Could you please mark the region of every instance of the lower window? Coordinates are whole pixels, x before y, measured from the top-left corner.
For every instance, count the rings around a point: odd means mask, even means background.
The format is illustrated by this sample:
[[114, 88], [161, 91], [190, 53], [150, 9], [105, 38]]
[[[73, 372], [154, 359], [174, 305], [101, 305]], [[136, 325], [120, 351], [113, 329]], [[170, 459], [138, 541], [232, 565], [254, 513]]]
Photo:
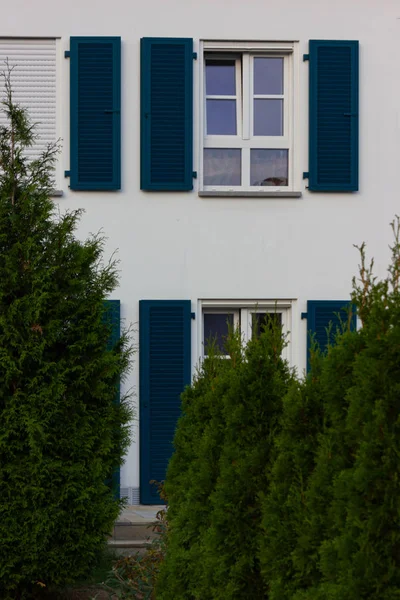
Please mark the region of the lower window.
[[[201, 346], [201, 356], [207, 356], [209, 346], [214, 343], [218, 350], [223, 356], [227, 356], [226, 345], [226, 339], [231, 328], [239, 328], [244, 342], [248, 341], [255, 335], [259, 335], [268, 323], [277, 322], [282, 328], [283, 334], [287, 336], [289, 343], [290, 329], [289, 325], [290, 315], [290, 303], [283, 301], [242, 302], [234, 301], [202, 301]], [[289, 359], [288, 348], [284, 349], [284, 357]]]

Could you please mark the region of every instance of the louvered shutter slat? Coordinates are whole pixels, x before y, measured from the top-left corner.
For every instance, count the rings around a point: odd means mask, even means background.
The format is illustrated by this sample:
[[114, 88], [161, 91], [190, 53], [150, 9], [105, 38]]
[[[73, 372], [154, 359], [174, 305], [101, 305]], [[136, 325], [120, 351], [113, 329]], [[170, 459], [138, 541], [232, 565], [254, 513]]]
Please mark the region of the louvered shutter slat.
[[193, 40], [188, 38], [142, 38], [141, 43], [141, 190], [190, 190], [194, 187], [192, 181], [193, 171], [193, 53]]
[[311, 40], [309, 48], [310, 73], [309, 84], [309, 188], [312, 191], [358, 191], [358, 41], [341, 41]]
[[119, 37], [90, 38], [73, 38], [71, 40], [70, 60], [71, 64], [70, 99], [71, 119], [71, 189], [82, 190], [117, 190], [121, 187], [120, 166], [120, 107], [120, 96], [121, 76], [120, 53], [121, 41]]
[[[44, 40], [0, 39], [0, 67], [3, 72], [6, 68], [6, 60], [13, 69], [11, 76], [11, 82], [14, 101], [27, 109], [31, 122], [36, 124], [35, 132], [37, 136], [34, 146], [26, 150], [25, 154], [30, 160], [37, 159], [50, 143], [54, 143], [57, 139], [56, 118], [56, 40], [52, 39]], [[7, 120], [3, 112], [0, 112], [0, 126], [7, 126]], [[2, 99], [4, 96], [4, 80], [0, 79], [0, 92]]]
[[141, 504], [159, 504], [160, 500], [154, 487], [149, 484], [150, 480], [162, 481], [165, 477], [167, 465], [173, 450], [173, 439], [178, 418], [180, 414], [180, 396], [186, 385], [190, 384], [191, 374], [191, 344], [190, 340], [191, 316], [189, 300], [167, 301], [142, 300], [140, 304], [140, 402]]

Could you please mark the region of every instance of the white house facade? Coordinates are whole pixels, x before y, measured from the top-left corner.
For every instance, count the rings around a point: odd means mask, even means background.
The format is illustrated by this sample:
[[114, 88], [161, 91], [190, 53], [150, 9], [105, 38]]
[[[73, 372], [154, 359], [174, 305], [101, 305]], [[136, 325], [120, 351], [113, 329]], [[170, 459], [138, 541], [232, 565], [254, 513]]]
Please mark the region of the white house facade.
[[398, 186], [400, 151], [400, 6], [393, 0], [350, 0], [267, 3], [263, 0], [148, 0], [81, 1], [13, 0], [4, 12], [0, 29], [0, 59], [14, 67], [13, 83], [16, 99], [28, 107], [40, 133], [33, 156], [48, 142], [62, 137], [63, 147], [57, 169], [54, 199], [62, 210], [85, 208], [78, 235], [83, 237], [102, 229], [106, 237], [106, 260], [118, 249], [121, 278], [112, 300], [118, 300], [122, 327], [134, 323], [136, 352], [134, 367], [123, 387], [133, 390], [137, 416], [132, 429], [134, 439], [120, 473], [120, 493], [132, 504], [159, 504], [151, 480], [163, 479], [179, 409], [179, 396], [205, 353], [204, 341], [211, 336], [221, 341], [230, 323], [240, 328], [247, 340], [267, 312], [275, 314], [289, 339], [285, 357], [301, 373], [307, 368], [308, 330], [322, 340], [328, 323], [349, 303], [352, 276], [356, 274], [359, 256], [353, 245], [366, 241], [369, 254], [375, 257], [377, 275], [384, 275], [389, 256], [390, 222], [399, 211]]

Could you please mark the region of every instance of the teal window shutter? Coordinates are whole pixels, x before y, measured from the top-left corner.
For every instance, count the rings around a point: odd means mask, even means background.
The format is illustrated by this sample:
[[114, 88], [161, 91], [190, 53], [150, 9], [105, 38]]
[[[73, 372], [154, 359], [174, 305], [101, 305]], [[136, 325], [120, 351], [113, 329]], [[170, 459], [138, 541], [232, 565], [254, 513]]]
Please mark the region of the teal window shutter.
[[121, 113], [121, 37], [71, 37], [70, 46], [70, 188], [74, 190], [118, 190], [121, 186]]
[[349, 316], [349, 310], [351, 309], [350, 319], [351, 317], [350, 325], [351, 329], [356, 329], [357, 325], [355, 308], [349, 300], [331, 300], [311, 300], [307, 302], [307, 326], [308, 330], [307, 341], [307, 372], [310, 367], [309, 359], [310, 355], [311, 336], [314, 335], [316, 341], [322, 351], [326, 350], [327, 345], [333, 343], [335, 333], [340, 326], [341, 322], [347, 323]]
[[139, 355], [140, 377], [140, 500], [142, 504], [161, 504], [155, 485], [150, 484], [151, 480], [161, 481], [165, 479], [166, 469], [173, 450], [173, 440], [177, 421], [181, 412], [180, 396], [184, 389], [191, 381], [191, 300], [142, 300], [139, 304]]
[[309, 191], [349, 192], [358, 190], [358, 141], [359, 119], [358, 115], [359, 91], [359, 41], [342, 41], [310, 40], [309, 46], [309, 172], [304, 175], [309, 178]]
[[[118, 341], [120, 337], [120, 300], [107, 300], [103, 303], [105, 308], [104, 315], [104, 320], [111, 325], [111, 332], [107, 347], [108, 351], [112, 349]], [[120, 468], [118, 467], [113, 470], [111, 481], [110, 481], [113, 492], [115, 498], [120, 498]], [[116, 390], [115, 400], [116, 404], [120, 402], [120, 387], [119, 383]]]
[[141, 190], [180, 191], [193, 189], [193, 41], [189, 38], [141, 38]]

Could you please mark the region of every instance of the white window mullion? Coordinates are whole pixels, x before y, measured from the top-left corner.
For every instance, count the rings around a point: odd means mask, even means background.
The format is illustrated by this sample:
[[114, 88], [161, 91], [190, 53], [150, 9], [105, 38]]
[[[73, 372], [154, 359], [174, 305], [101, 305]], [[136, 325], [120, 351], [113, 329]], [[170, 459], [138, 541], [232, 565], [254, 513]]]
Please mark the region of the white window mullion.
[[242, 150], [242, 156], [241, 154], [242, 162], [242, 187], [247, 189], [250, 185], [250, 148], [248, 147], [243, 147]]
[[271, 137], [266, 137], [258, 136], [251, 139], [251, 148], [270, 149], [268, 148], [275, 149], [288, 149], [290, 144], [289, 138], [281, 136]]
[[243, 127], [242, 122], [242, 85], [241, 80], [242, 76], [241, 69], [241, 61], [238, 57], [235, 62], [236, 80], [236, 109], [237, 131], [237, 136], [240, 137], [242, 136], [242, 131]]
[[250, 139], [254, 139], [254, 102], [253, 98], [254, 94], [253, 95], [254, 89], [254, 55], [250, 56], [249, 75], [249, 129]]
[[204, 148], [242, 148], [242, 140], [237, 136], [220, 136], [214, 135], [216, 136], [207, 136], [204, 141]]
[[244, 140], [249, 140], [251, 135], [250, 111], [251, 99], [251, 65], [252, 63], [250, 55], [247, 53], [243, 53], [242, 60], [242, 65], [243, 73], [242, 77], [243, 85], [243, 136], [242, 136]]

